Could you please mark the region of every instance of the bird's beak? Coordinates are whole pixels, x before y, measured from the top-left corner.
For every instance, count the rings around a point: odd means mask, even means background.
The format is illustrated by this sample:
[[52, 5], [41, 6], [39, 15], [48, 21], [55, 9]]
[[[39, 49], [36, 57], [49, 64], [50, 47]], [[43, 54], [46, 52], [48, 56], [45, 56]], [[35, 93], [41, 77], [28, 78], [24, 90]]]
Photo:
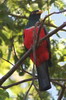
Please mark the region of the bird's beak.
[[36, 11], [36, 14], [42, 14], [42, 11], [40, 9], [37, 13]]

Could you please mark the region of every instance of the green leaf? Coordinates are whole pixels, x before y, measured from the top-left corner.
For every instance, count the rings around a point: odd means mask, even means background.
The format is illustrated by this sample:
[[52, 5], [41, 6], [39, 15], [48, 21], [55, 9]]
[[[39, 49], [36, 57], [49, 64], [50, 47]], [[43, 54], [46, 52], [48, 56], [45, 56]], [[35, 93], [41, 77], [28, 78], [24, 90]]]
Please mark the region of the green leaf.
[[2, 39], [0, 37], [0, 46], [2, 43]]
[[56, 34], [58, 38], [61, 38], [59, 34], [57, 32]]
[[9, 95], [7, 91], [0, 89], [0, 100], [6, 100], [4, 99], [9, 98]]
[[5, 43], [6, 44], [10, 43], [8, 42], [9, 40], [6, 35], [2, 32], [1, 31], [0, 36]]
[[3, 55], [2, 50], [0, 50], [0, 57], [4, 56]]

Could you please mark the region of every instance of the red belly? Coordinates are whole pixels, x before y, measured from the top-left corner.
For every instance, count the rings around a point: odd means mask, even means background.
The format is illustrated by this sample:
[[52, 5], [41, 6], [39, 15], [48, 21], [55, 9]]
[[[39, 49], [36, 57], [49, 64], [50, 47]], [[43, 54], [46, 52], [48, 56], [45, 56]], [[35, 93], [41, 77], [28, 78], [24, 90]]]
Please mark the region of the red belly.
[[[43, 62], [49, 59], [48, 46], [47, 45], [48, 43], [46, 39], [45, 42], [44, 40], [36, 50], [36, 65], [38, 66]], [[28, 49], [33, 45], [34, 33], [34, 29], [35, 31], [34, 27], [30, 27], [32, 28], [25, 29], [24, 32], [24, 44], [27, 49]], [[43, 39], [41, 38], [45, 37], [46, 33], [45, 35], [44, 28], [42, 28], [40, 34], [39, 39]], [[34, 62], [33, 52], [32, 54], [31, 52], [30, 57], [33, 62]], [[36, 33], [35, 34], [39, 33], [38, 32], [39, 27], [36, 28]]]

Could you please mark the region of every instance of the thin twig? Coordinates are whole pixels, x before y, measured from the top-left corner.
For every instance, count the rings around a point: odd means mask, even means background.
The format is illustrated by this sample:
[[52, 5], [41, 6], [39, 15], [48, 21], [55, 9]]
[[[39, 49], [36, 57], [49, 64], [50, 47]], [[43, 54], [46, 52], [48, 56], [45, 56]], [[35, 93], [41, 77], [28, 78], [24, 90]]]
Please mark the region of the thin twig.
[[18, 57], [13, 43], [13, 47], [15, 58], [16, 56], [18, 60], [20, 58]]
[[14, 66], [14, 64], [2, 57], [0, 58]]
[[54, 14], [59, 14], [65, 12], [66, 12], [66, 8], [65, 10], [57, 12], [53, 12], [49, 14], [44, 17], [43, 21], [44, 23], [46, 19], [50, 16]]
[[35, 31], [37, 27], [41, 26], [40, 25], [40, 22], [38, 22], [40, 21], [36, 22], [34, 30], [34, 36], [36, 33], [36, 40], [33, 41], [35, 41], [35, 45], [36, 47], [39, 41], [39, 37], [40, 33], [39, 29], [38, 32]]
[[26, 93], [25, 98], [24, 96], [24, 100], [26, 100], [28, 94], [33, 84], [33, 82], [32, 82], [29, 88]]
[[[47, 26], [56, 28], [59, 27], [51, 23], [45, 23], [47, 22], [43, 23]], [[65, 31], [66, 33], [66, 29], [60, 29], [60, 31]]]
[[[32, 76], [34, 75], [31, 73], [30, 73], [24, 69], [22, 69], [24, 72]], [[35, 76], [36, 78], [36, 75]]]
[[66, 79], [58, 78], [60, 79], [57, 78], [53, 79], [52, 77], [51, 81], [66, 81]]
[[40, 98], [40, 100], [42, 100], [41, 92], [40, 92], [38, 88], [37, 90], [37, 88], [34, 84], [35, 89], [37, 92]]
[[[64, 86], [60, 83], [56, 81], [52, 81], [53, 83], [61, 87], [62, 87]], [[66, 87], [65, 86], [65, 88], [66, 88]]]
[[[58, 78], [54, 78], [54, 80], [52, 77], [51, 81], [66, 81], [66, 79], [59, 78], [58, 80]], [[2, 59], [14, 66], [14, 64], [4, 58], [1, 57], [1, 59]], [[34, 75], [31, 73], [30, 73], [24, 69], [22, 70], [27, 73], [32, 76]], [[37, 77], [36, 74], [35, 77]]]
[[14, 17], [19, 18], [28, 19], [28, 17], [26, 16], [21, 16], [16, 14], [8, 13], [8, 15], [10, 15]]
[[[7, 86], [0, 86], [0, 88], [5, 89], [7, 89], [16, 85], [18, 85], [25, 82], [30, 81], [34, 80], [33, 79], [33, 78], [28, 78], [30, 79], [27, 79], [14, 83]], [[36, 77], [35, 77], [36, 80], [38, 78]]]
[[[1, 57], [1, 59], [2, 59], [7, 62], [14, 66], [14, 64], [4, 58]], [[24, 69], [22, 69], [22, 70], [32, 76], [33, 75]], [[36, 78], [36, 75], [35, 76]]]
[[39, 35], [40, 33], [37, 34], [36, 28], [38, 27], [39, 23], [38, 21], [35, 25], [33, 33], [34, 37], [33, 35], [33, 55], [35, 66], [33, 63], [33, 84], [36, 89], [37, 89], [34, 83], [35, 71], [36, 59], [36, 47], [39, 40]]
[[45, 40], [55, 34], [61, 29], [66, 26], [66, 22], [64, 22], [64, 23], [54, 30], [48, 34], [43, 38], [39, 41], [39, 45], [43, 40]]
[[64, 84], [60, 92], [59, 96], [57, 100], [61, 100], [65, 91], [65, 84]]

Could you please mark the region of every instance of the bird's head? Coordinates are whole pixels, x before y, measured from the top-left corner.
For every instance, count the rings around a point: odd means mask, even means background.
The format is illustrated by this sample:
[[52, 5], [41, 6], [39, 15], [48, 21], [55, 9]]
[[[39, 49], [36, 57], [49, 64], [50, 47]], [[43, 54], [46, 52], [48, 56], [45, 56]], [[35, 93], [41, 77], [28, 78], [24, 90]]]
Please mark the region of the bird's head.
[[34, 18], [38, 20], [39, 19], [41, 14], [42, 14], [42, 11], [40, 10], [34, 10], [36, 11], [32, 11], [30, 14], [29, 19], [34, 19]]
[[42, 11], [40, 10], [34, 10], [36, 11], [32, 11], [29, 16], [28, 24], [27, 24], [26, 28], [28, 28], [35, 25], [35, 24], [38, 20], [39, 22], [40, 16], [42, 13]]
[[34, 10], [36, 11], [32, 11], [30, 15], [41, 15], [42, 11], [40, 10]]

